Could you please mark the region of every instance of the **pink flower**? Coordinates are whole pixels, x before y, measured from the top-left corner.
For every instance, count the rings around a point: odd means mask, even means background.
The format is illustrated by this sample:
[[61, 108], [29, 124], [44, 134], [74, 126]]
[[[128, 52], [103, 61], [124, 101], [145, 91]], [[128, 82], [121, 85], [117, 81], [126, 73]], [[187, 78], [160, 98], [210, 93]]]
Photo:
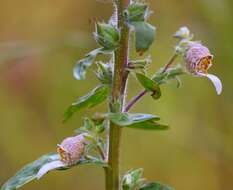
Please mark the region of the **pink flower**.
[[81, 134], [73, 137], [69, 137], [63, 140], [61, 144], [59, 145], [58, 146], [57, 151], [60, 156], [60, 160], [53, 161], [44, 165], [45, 166], [41, 167], [37, 175], [37, 179], [39, 179], [48, 172], [52, 170], [57, 169], [62, 167], [66, 167], [71, 166], [77, 163], [80, 159], [84, 152], [85, 144], [85, 138], [84, 134]]
[[206, 77], [211, 80], [215, 87], [218, 95], [220, 95], [222, 91], [222, 84], [220, 80], [217, 76], [210, 74], [208, 74], [208, 70], [212, 65], [213, 56], [210, 52], [208, 48], [199, 43], [195, 42], [190, 42], [187, 50], [184, 57], [185, 58], [186, 66], [187, 70], [191, 73], [197, 76]]

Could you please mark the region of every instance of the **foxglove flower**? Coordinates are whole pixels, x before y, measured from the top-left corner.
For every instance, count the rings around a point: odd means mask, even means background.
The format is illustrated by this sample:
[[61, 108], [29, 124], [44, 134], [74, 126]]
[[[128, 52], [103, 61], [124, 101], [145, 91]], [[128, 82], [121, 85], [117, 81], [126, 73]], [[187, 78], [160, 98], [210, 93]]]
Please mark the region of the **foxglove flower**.
[[220, 95], [222, 91], [222, 84], [219, 78], [216, 76], [212, 74], [208, 74], [208, 70], [212, 65], [213, 56], [210, 52], [208, 48], [199, 43], [195, 42], [189, 42], [187, 50], [184, 57], [186, 63], [186, 67], [189, 72], [197, 76], [203, 77], [207, 77], [214, 85], [218, 95]]
[[73, 165], [77, 163], [83, 154], [84, 153], [85, 143], [85, 138], [84, 134], [81, 134], [73, 137], [69, 137], [63, 140], [61, 144], [59, 145], [58, 146], [57, 151], [60, 156], [60, 160], [53, 161], [44, 165], [39, 171], [37, 175], [37, 179], [39, 179], [45, 174], [49, 171], [52, 170], [64, 167], [68, 167]]

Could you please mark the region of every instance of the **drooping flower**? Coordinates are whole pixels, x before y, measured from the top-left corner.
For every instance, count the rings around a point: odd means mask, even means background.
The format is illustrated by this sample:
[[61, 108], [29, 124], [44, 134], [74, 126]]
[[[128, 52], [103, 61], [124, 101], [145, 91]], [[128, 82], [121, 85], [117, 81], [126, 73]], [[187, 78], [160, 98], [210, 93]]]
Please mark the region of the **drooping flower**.
[[213, 56], [210, 52], [208, 48], [204, 46], [200, 43], [196, 42], [189, 42], [188, 45], [187, 50], [184, 56], [185, 61], [186, 63], [186, 67], [189, 72], [197, 76], [204, 77], [206, 77], [211, 80], [211, 81], [214, 85], [218, 95], [220, 95], [222, 91], [222, 84], [220, 80], [217, 76], [208, 73], [208, 69], [212, 66]]
[[49, 171], [63, 167], [68, 167], [73, 165], [77, 163], [80, 159], [84, 152], [85, 146], [85, 142], [86, 142], [84, 134], [82, 134], [72, 137], [65, 138], [60, 145], [58, 145], [57, 151], [60, 156], [60, 160], [53, 161], [44, 165], [45, 166], [41, 167], [37, 175], [37, 179], [39, 179], [45, 174]]

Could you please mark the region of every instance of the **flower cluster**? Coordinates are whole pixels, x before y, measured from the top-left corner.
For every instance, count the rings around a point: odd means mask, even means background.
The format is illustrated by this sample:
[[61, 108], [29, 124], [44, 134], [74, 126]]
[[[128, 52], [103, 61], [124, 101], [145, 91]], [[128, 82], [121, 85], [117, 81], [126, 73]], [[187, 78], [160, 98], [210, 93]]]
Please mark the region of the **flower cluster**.
[[211, 80], [215, 87], [217, 94], [220, 95], [222, 91], [222, 84], [220, 80], [217, 76], [208, 73], [209, 68], [212, 66], [213, 60], [213, 56], [210, 52], [208, 48], [203, 45], [199, 42], [192, 41], [190, 40], [194, 37], [193, 36], [190, 32], [187, 27], [181, 27], [175, 34], [174, 36], [179, 39], [181, 40], [179, 44], [176, 48], [177, 53], [179, 54], [179, 53], [183, 55], [185, 62], [186, 68], [188, 72], [196, 76], [202, 77], [206, 77]]

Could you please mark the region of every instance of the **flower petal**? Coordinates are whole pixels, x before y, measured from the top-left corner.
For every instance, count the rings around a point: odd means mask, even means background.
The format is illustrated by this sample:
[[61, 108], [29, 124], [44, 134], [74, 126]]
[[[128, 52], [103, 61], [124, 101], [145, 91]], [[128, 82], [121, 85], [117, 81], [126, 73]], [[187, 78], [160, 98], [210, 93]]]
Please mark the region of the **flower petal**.
[[48, 172], [55, 169], [66, 166], [66, 164], [58, 160], [59, 161], [53, 161], [44, 165], [45, 166], [42, 166], [37, 174], [37, 179], [39, 179]]
[[212, 74], [208, 74], [198, 73], [199, 76], [204, 76], [208, 78], [210, 81], [211, 79], [211, 81], [214, 85], [218, 95], [220, 95], [222, 91], [222, 84], [220, 79], [216, 76]]

